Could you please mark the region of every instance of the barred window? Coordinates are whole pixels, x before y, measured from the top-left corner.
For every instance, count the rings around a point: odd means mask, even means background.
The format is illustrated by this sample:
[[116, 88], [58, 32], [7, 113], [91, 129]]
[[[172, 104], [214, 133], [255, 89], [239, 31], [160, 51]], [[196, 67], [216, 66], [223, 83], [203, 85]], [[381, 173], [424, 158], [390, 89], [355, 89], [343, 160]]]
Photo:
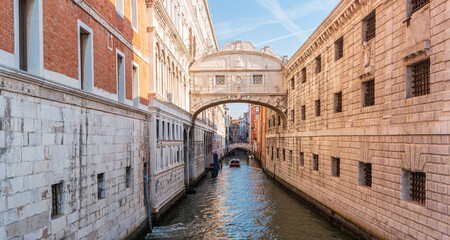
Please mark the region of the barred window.
[[315, 115], [316, 117], [321, 115], [320, 108], [320, 100], [321, 99], [315, 101]]
[[295, 121], [295, 110], [291, 110], [291, 120], [294, 121]]
[[294, 89], [295, 89], [295, 77], [292, 77], [290, 81], [291, 83], [291, 88]]
[[52, 205], [51, 218], [54, 218], [59, 216], [62, 214], [63, 198], [63, 183], [56, 183], [58, 184], [54, 184], [51, 186], [52, 200]]
[[419, 96], [426, 95], [430, 93], [430, 59], [425, 60], [414, 64], [410, 67], [412, 71], [412, 85], [411, 83], [413, 97], [414, 96]]
[[370, 163], [359, 162], [359, 185], [370, 187], [371, 187], [372, 183], [372, 164]]
[[336, 176], [339, 177], [340, 175], [340, 158], [336, 158], [332, 157], [331, 160], [331, 174], [332, 176]]
[[337, 92], [339, 93], [335, 93], [334, 98], [334, 111], [335, 113], [342, 112], [342, 92]]
[[426, 173], [424, 172], [414, 172], [406, 170], [402, 170], [402, 199], [407, 200], [413, 201], [423, 205], [425, 204], [426, 196]]
[[316, 74], [321, 72], [321, 56], [320, 54], [317, 58], [316, 56], [315, 62], [316, 66], [315, 70]]
[[104, 173], [99, 173], [101, 174], [97, 174], [97, 180], [98, 190], [97, 195], [98, 193], [98, 199], [104, 199], [105, 197], [106, 186], [105, 182]]
[[319, 156], [317, 154], [313, 154], [313, 170], [318, 171], [319, 169]]
[[289, 161], [292, 162], [293, 158], [292, 160], [293, 156], [293, 151], [291, 150], [289, 150]]
[[281, 124], [281, 118], [278, 114], [278, 126], [282, 125]]
[[225, 76], [223, 75], [216, 75], [215, 78], [215, 84], [218, 85], [224, 85], [225, 83]]
[[363, 107], [372, 106], [375, 104], [375, 90], [374, 79], [364, 82], [363, 83], [362, 89], [363, 93]]
[[304, 152], [300, 152], [299, 160], [299, 164], [300, 166], [304, 166]]
[[335, 61], [336, 61], [343, 57], [343, 37], [340, 38], [336, 41], [334, 45], [335, 45]]
[[413, 13], [420, 9], [430, 2], [430, 0], [411, 0], [412, 8], [412, 13]]
[[306, 67], [302, 69], [302, 83], [305, 83], [306, 81], [307, 76], [306, 73], [307, 75], [306, 68]]
[[287, 160], [286, 159], [286, 152], [284, 148], [282, 152], [283, 156], [281, 157], [283, 157], [283, 161]]
[[376, 37], [376, 19], [375, 12], [373, 12], [367, 16], [365, 21], [364, 22], [366, 26], [365, 33], [365, 40], [368, 41]]
[[131, 185], [131, 167], [129, 166], [127, 167], [126, 168], [126, 188], [129, 188]]
[[262, 84], [262, 80], [263, 76], [261, 75], [253, 75], [253, 84]]
[[305, 120], [306, 118], [306, 109], [305, 105], [302, 105], [301, 108], [301, 120]]
[[272, 147], [271, 151], [272, 149], [271, 153], [271, 157], [272, 161], [274, 158], [274, 147]]
[[279, 148], [277, 148], [276, 157], [279, 158]]

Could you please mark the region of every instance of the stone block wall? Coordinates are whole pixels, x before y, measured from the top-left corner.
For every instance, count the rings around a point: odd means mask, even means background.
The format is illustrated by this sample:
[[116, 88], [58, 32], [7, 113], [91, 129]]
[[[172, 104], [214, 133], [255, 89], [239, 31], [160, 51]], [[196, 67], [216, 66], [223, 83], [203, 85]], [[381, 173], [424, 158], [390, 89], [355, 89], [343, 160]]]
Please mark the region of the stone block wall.
[[[126, 237], [147, 219], [144, 195], [144, 162], [149, 162], [148, 151], [149, 124], [145, 113], [80, 91], [67, 89], [26, 75], [0, 71], [0, 195], [0, 239], [39, 239], [43, 238], [60, 239], [64, 238], [73, 239], [118, 239]], [[59, 197], [61, 213], [57, 216], [52, 218], [52, 185], [62, 183], [62, 193]], [[105, 174], [104, 198], [99, 200], [97, 176], [100, 172]], [[130, 186], [126, 185], [126, 166], [131, 168]]]
[[[342, 0], [333, 11], [285, 66], [285, 80], [288, 85], [288, 126], [279, 126], [276, 113], [268, 109], [267, 116], [267, 133], [265, 167], [279, 178], [326, 206], [334, 212], [378, 237], [388, 239], [447, 239], [450, 235], [448, 228], [449, 216], [448, 202], [450, 144], [449, 91], [450, 75], [445, 70], [449, 63], [449, 51], [444, 44], [450, 40], [445, 35], [448, 31], [449, 1], [431, 1], [415, 12], [411, 12], [411, 1], [382, 1], [372, 0], [360, 1]], [[430, 59], [430, 90], [428, 94], [412, 97], [411, 66], [426, 59]], [[410, 177], [409, 172], [425, 172], [425, 200], [423, 204], [412, 201], [408, 194]], [[364, 83], [373, 79], [375, 104], [364, 107]], [[376, 21], [375, 38], [365, 41], [365, 22], [374, 12]], [[362, 186], [362, 168], [363, 164], [371, 164], [372, 174], [372, 186]], [[336, 58], [336, 41], [343, 37], [343, 58]], [[336, 111], [336, 93], [342, 93], [342, 111]], [[339, 173], [336, 177], [332, 158], [339, 158]], [[321, 72], [316, 72], [317, 56], [321, 57]], [[314, 170], [313, 155], [318, 155], [318, 169]], [[316, 114], [316, 100], [320, 100], [320, 114]], [[305, 115], [306, 119], [302, 120], [302, 105], [306, 110]], [[306, 81], [303, 80], [303, 68], [306, 68]], [[303, 163], [299, 157], [303, 152]]]

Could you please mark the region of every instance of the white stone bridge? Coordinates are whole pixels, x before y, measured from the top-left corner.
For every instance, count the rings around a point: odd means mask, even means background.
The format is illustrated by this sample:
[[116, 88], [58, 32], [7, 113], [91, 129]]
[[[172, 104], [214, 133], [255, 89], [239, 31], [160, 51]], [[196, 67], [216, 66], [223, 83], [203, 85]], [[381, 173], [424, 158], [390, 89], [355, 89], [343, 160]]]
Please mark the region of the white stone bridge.
[[286, 105], [287, 88], [284, 84], [282, 71], [286, 58], [272, 54], [273, 50], [267, 47], [264, 48], [259, 51], [249, 42], [236, 41], [225, 44], [219, 52], [211, 53], [202, 57], [194, 62], [190, 69], [192, 78], [191, 85], [191, 111], [193, 115], [193, 120], [205, 109], [221, 104], [237, 102], [252, 103], [267, 107], [277, 112], [285, 122], [286, 118]]
[[236, 143], [228, 145], [228, 153], [229, 153], [236, 149], [241, 149], [246, 150], [250, 152], [253, 152], [253, 148], [251, 144], [249, 143]]

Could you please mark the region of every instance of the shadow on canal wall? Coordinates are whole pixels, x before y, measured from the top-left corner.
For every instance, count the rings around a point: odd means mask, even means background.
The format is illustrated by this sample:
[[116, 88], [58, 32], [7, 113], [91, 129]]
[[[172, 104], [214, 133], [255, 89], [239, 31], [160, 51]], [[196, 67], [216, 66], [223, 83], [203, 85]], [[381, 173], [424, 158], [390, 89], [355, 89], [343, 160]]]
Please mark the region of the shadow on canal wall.
[[[326, 206], [298, 189], [282, 179], [277, 176], [268, 170], [262, 167], [262, 169], [266, 175], [267, 175], [273, 180], [285, 189], [291, 193], [304, 203], [310, 206], [327, 219], [334, 224], [338, 226], [344, 231], [360, 239], [374, 240], [383, 239], [377, 236], [358, 226], [348, 219], [335, 212]], [[260, 161], [257, 162], [261, 163]]]

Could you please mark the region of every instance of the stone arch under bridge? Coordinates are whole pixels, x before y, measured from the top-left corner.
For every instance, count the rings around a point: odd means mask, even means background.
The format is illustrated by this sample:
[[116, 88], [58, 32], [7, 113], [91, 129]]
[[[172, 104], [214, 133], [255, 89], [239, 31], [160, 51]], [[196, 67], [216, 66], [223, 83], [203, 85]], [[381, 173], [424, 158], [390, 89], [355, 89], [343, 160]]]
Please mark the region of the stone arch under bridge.
[[253, 148], [251, 144], [249, 143], [233, 143], [228, 146], [228, 153], [229, 153], [236, 149], [241, 149], [249, 151], [247, 152], [252, 152], [253, 154]]
[[191, 112], [194, 120], [200, 112], [208, 108], [227, 103], [251, 103], [267, 107], [277, 112], [281, 117], [284, 123], [286, 122], [287, 88], [284, 83], [282, 70], [287, 59], [278, 55], [274, 55], [272, 49], [265, 47], [258, 51], [250, 42], [235, 41], [226, 43], [219, 52], [210, 53], [200, 58], [193, 63], [190, 69], [190, 73], [192, 77], [190, 99]]

